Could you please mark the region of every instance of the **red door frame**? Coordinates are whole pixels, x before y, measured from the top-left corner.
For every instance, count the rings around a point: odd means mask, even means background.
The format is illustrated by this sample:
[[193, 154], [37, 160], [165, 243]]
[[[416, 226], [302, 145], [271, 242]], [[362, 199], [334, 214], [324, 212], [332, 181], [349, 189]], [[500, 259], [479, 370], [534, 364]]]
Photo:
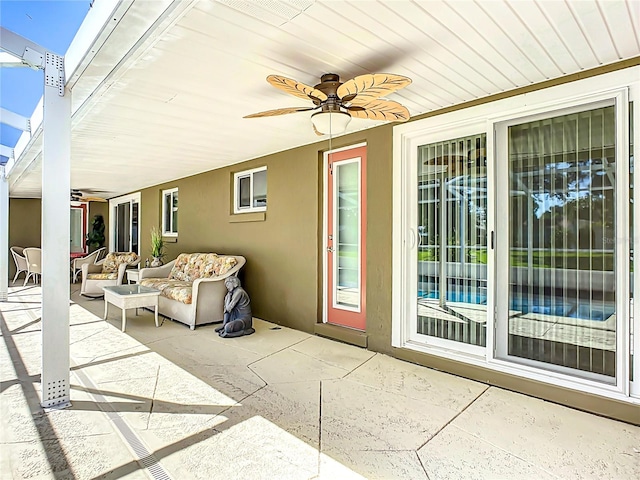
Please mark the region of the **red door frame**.
[[[366, 176], [367, 154], [366, 145], [360, 145], [325, 153], [325, 196], [327, 208], [325, 218], [325, 224], [323, 230], [325, 232], [324, 251], [326, 269], [324, 282], [325, 300], [325, 319], [327, 323], [364, 331], [366, 327], [366, 203]], [[360, 292], [360, 311], [353, 311], [356, 309], [334, 308], [333, 287], [332, 289], [333, 277], [334, 246], [333, 239], [333, 164], [353, 159], [359, 159], [360, 179], [359, 205], [360, 209]]]

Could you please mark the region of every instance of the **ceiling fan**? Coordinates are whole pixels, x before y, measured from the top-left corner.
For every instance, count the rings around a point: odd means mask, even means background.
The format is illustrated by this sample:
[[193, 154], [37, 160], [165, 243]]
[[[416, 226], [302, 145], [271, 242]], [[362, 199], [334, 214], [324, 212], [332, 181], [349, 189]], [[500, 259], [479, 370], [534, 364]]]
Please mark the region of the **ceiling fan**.
[[407, 108], [394, 101], [379, 98], [407, 86], [412, 82], [408, 77], [394, 74], [364, 74], [342, 83], [338, 75], [330, 73], [321, 76], [321, 82], [313, 87], [279, 75], [269, 75], [266, 80], [273, 86], [287, 93], [313, 102], [314, 107], [293, 107], [276, 109], [247, 115], [243, 118], [253, 118], [275, 116], [299, 112], [317, 110], [311, 117], [315, 132], [319, 135], [343, 132], [352, 117], [366, 119], [403, 122], [411, 118]]
[[95, 196], [88, 196], [84, 193], [89, 189], [78, 190], [80, 189], [71, 189], [70, 194], [70, 201], [83, 202], [107, 202], [107, 200], [103, 198]]

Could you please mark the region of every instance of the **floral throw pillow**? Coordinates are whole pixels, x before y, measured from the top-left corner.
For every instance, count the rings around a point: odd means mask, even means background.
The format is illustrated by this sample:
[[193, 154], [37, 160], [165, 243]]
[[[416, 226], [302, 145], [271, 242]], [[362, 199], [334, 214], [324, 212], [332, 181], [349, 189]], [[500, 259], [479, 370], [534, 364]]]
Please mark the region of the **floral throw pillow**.
[[192, 254], [180, 254], [176, 260], [171, 272], [169, 278], [182, 281], [191, 282], [199, 278], [208, 278], [214, 276], [223, 275], [236, 265], [237, 261], [233, 256], [220, 256], [214, 253], [194, 253]]
[[170, 279], [185, 281], [185, 276], [183, 272], [188, 262], [191, 255], [189, 254], [181, 253], [176, 259], [169, 276]]
[[128, 264], [134, 262], [138, 257], [136, 253], [130, 252], [110, 252], [105, 258], [102, 265], [102, 273], [108, 273], [117, 272], [121, 264]]
[[224, 275], [237, 264], [236, 258], [232, 256], [224, 256], [216, 258], [214, 261], [213, 272], [214, 275]]

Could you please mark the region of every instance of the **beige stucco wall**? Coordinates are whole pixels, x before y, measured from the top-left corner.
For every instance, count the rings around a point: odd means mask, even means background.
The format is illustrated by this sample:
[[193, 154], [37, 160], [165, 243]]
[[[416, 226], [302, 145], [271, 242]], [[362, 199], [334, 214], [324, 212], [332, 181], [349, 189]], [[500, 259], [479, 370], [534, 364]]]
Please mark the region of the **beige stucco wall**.
[[[247, 258], [247, 264], [241, 276], [245, 288], [251, 296], [254, 316], [310, 332], [317, 319], [318, 237], [319, 165], [317, 145], [300, 148], [175, 181], [142, 191], [142, 257], [149, 257], [149, 233], [152, 226], [160, 226], [162, 189], [179, 187], [178, 241], [167, 245], [167, 262], [182, 252], [209, 252], [238, 254]], [[263, 221], [236, 221], [245, 217], [232, 215], [232, 185], [234, 172], [267, 165], [268, 208]]]
[[[178, 187], [179, 191], [178, 238], [176, 243], [167, 243], [167, 262], [182, 252], [209, 252], [238, 254], [247, 258], [247, 264], [241, 276], [245, 288], [251, 296], [254, 316], [307, 332], [313, 332], [315, 324], [322, 319], [322, 262], [322, 152], [328, 148], [327, 140], [317, 143], [167, 183], [143, 190], [141, 194], [142, 258], [150, 257], [149, 233], [152, 226], [160, 227], [162, 190]], [[390, 352], [391, 312], [391, 215], [392, 127], [387, 125], [332, 140], [332, 148], [368, 142], [368, 204], [369, 214], [367, 226], [368, 257], [367, 264], [367, 331], [370, 335], [370, 346], [379, 351]], [[268, 205], [264, 221], [237, 222], [243, 217], [232, 214], [233, 173], [267, 165]]]
[[[179, 187], [179, 239], [168, 247], [169, 261], [181, 252], [210, 251], [243, 255], [248, 259], [243, 278], [245, 287], [251, 296], [254, 316], [311, 333], [322, 317], [322, 152], [328, 149], [327, 140], [317, 143], [147, 189], [142, 192], [143, 255], [149, 255], [149, 227], [160, 224], [162, 189]], [[367, 343], [369, 349], [488, 383], [628, 421], [634, 422], [634, 406], [628, 404], [524, 379], [426, 354], [391, 347], [392, 241], [392, 126], [387, 125], [333, 139], [332, 148], [367, 142], [367, 199], [368, 203], [366, 279]], [[263, 222], [230, 223], [232, 173], [264, 165], [268, 167], [268, 208]], [[561, 83], [557, 80], [480, 100], [451, 109], [458, 109]], [[564, 78], [568, 81], [638, 64], [640, 59]], [[424, 118], [451, 110], [447, 109], [420, 116]]]
[[[27, 199], [9, 198], [9, 247], [13, 246], [28, 247], [41, 247], [41, 199]], [[9, 280], [13, 279], [15, 272], [15, 264], [9, 251], [8, 261], [9, 269]], [[21, 273], [20, 279], [24, 278]]]
[[[9, 198], [9, 246], [34, 247], [41, 247], [41, 199], [31, 199]], [[106, 232], [108, 232], [108, 203], [98, 202], [90, 202], [88, 215], [89, 223], [89, 229], [94, 215], [99, 214], [104, 216], [106, 228]], [[9, 251], [8, 263], [9, 267], [9, 278], [12, 279], [15, 274], [15, 264]]]

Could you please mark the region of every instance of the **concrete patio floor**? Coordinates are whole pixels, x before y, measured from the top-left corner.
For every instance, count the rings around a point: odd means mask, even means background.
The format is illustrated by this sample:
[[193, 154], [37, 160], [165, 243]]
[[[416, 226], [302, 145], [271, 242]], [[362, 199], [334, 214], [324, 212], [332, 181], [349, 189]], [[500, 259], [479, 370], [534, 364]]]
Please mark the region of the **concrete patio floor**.
[[241, 479], [497, 479], [640, 479], [640, 428], [408, 363], [390, 357], [257, 320], [255, 335], [233, 339], [220, 339], [209, 325], [193, 330], [167, 319], [156, 329], [152, 313], [129, 311], [126, 332], [121, 332], [120, 310], [110, 306], [107, 322], [102, 320], [104, 301], [83, 299], [77, 284], [72, 286], [71, 327], [71, 408], [44, 412], [40, 406], [40, 286], [10, 287], [9, 302], [0, 302], [1, 425], [0, 474], [1, 479]]

